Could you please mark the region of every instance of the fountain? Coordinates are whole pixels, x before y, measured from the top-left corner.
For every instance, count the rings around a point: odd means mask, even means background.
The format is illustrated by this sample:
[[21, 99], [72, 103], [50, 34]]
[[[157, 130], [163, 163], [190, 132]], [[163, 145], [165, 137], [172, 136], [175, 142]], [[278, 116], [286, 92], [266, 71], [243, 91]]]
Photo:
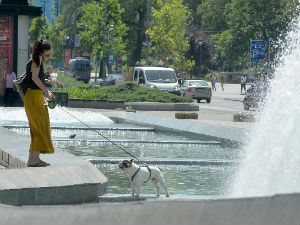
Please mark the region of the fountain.
[[286, 53], [282, 56], [280, 64], [276, 67], [274, 75], [275, 77], [271, 82], [271, 89], [269, 94], [266, 99], [264, 107], [260, 114], [258, 123], [254, 125], [254, 127], [249, 135], [251, 139], [246, 145], [244, 159], [237, 174], [233, 183], [231, 195], [235, 197], [260, 196], [267, 196], [277, 194], [300, 192], [300, 147], [299, 142], [300, 96], [300, 78], [299, 74], [300, 68], [300, 41], [299, 37], [300, 25], [300, 21], [298, 18], [297, 29], [289, 34], [287, 39], [289, 40]]

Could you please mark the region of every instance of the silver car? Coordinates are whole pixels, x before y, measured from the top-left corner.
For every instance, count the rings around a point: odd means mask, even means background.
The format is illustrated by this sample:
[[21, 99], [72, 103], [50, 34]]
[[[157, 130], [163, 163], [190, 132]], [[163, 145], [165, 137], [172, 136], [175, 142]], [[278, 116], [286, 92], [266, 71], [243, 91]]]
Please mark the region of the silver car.
[[197, 101], [199, 104], [202, 99], [205, 99], [207, 103], [210, 103], [212, 95], [212, 91], [211, 88], [207, 82], [203, 80], [186, 80], [181, 84], [180, 89], [180, 91], [182, 96], [190, 97], [197, 100]]

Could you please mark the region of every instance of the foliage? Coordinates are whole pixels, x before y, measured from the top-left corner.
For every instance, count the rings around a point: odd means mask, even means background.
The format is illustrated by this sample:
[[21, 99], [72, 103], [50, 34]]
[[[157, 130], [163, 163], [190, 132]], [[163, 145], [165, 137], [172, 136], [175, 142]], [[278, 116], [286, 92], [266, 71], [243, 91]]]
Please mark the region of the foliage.
[[175, 69], [183, 74], [183, 71], [189, 71], [194, 64], [194, 61], [186, 58], [186, 54], [189, 48], [189, 38], [185, 34], [185, 30], [190, 22], [190, 12], [186, 5], [184, 7], [182, 0], [169, 0], [165, 1], [159, 0], [157, 2], [157, 8], [153, 8], [153, 17], [152, 24], [151, 28], [146, 32], [150, 34], [151, 39], [155, 42], [155, 45], [152, 47], [163, 60], [174, 65]]
[[58, 91], [61, 92], [67, 92], [70, 99], [71, 98], [75, 98], [94, 99], [112, 101], [140, 102], [161, 102], [165, 103], [188, 102], [194, 101], [190, 98], [185, 97], [181, 97], [176, 95], [155, 89], [139, 86], [131, 82], [126, 83], [121, 85], [117, 85], [102, 87], [96, 87], [91, 84], [85, 84], [72, 78], [64, 76], [62, 73], [59, 73], [58, 79], [64, 83], [65, 89]]
[[64, 58], [64, 50], [63, 52], [64, 46], [64, 39], [66, 35], [66, 31], [62, 26], [62, 22], [63, 18], [62, 15], [59, 15], [53, 23], [49, 27], [47, 31], [47, 37], [50, 42], [51, 42], [52, 46], [52, 55], [51, 60], [58, 60], [62, 61]]
[[199, 4], [197, 8], [197, 20], [199, 20], [201, 24], [201, 30], [205, 31], [209, 33], [220, 33], [228, 28], [225, 18], [224, 10], [227, 4], [231, 2], [231, 0], [206, 0]]
[[85, 3], [91, 2], [91, 0], [71, 0], [73, 1], [67, 0], [59, 0], [59, 8], [61, 9], [63, 20], [62, 18], [61, 24], [64, 30], [65, 28], [67, 32], [66, 31], [67, 36], [74, 35], [75, 27], [75, 22], [77, 22], [80, 17], [80, 15], [78, 12], [78, 8], [84, 4]]
[[124, 9], [124, 13], [122, 15], [122, 19], [128, 29], [127, 33], [126, 38], [128, 44], [126, 48], [126, 52], [127, 62], [130, 66], [134, 66], [136, 62], [141, 61], [142, 57], [142, 49], [144, 48], [143, 43], [145, 40], [146, 15], [147, 0], [120, 0], [121, 7]]
[[288, 30], [291, 16], [294, 13], [289, 11], [295, 11], [299, 2], [295, 0], [288, 1], [284, 0], [259, 0], [255, 1], [247, 0], [232, 0], [230, 4], [226, 4], [224, 13], [226, 22], [228, 29], [217, 35], [214, 38], [216, 42], [216, 52], [219, 58], [218, 61], [220, 67], [229, 70], [234, 70], [234, 67], [243, 68], [249, 64], [250, 52], [249, 44], [251, 40], [263, 40], [267, 41], [271, 39], [275, 41], [280, 39]]
[[[106, 34], [104, 32], [105, 20], [104, 22], [105, 14], [105, 6], [96, 2], [87, 3], [81, 6], [80, 10], [81, 18], [80, 16], [78, 27], [81, 39], [81, 43], [80, 52], [91, 52], [93, 57], [93, 58], [97, 58], [101, 55], [101, 59], [107, 61], [107, 57], [109, 53], [114, 52], [116, 56], [120, 56], [124, 54], [124, 49], [126, 43], [123, 38], [127, 32], [127, 28], [123, 22], [122, 23], [121, 15], [123, 11], [120, 7], [118, 0], [107, 0], [107, 12], [108, 14], [106, 26], [105, 28]], [[105, 38], [103, 42], [100, 42], [100, 34], [102, 31]], [[109, 28], [113, 25], [113, 30]]]
[[190, 37], [189, 38], [189, 49], [187, 52], [187, 56], [189, 59], [193, 59], [195, 61], [195, 65], [192, 70], [192, 74], [194, 75], [203, 77], [204, 74], [215, 67], [214, 52], [214, 44], [210, 38], [209, 37], [209, 36], [199, 30], [194, 26], [189, 26], [186, 31], [186, 36]]
[[[211, 70], [239, 71], [246, 70], [251, 66], [249, 62], [250, 55], [250, 40], [263, 40], [267, 41], [266, 50], [268, 55], [268, 40], [272, 39], [277, 45], [270, 45], [270, 59], [275, 62], [274, 57], [280, 51], [282, 40], [286, 39], [286, 34], [289, 29], [292, 19], [299, 14], [299, 0], [154, 0], [150, 1], [151, 6], [150, 15], [150, 28], [147, 32], [151, 34], [150, 39], [153, 46], [150, 50], [149, 65], [155, 65], [158, 61], [163, 60], [166, 66], [171, 65], [178, 70], [191, 71], [194, 76], [201, 76]], [[99, 34], [104, 31], [104, 16], [105, 1], [91, 0], [59, 0], [61, 15], [55, 18], [53, 23], [44, 27], [43, 18], [32, 19], [29, 35], [29, 39], [32, 44], [39, 37], [48, 37], [53, 45], [53, 58], [59, 60], [63, 58], [64, 49], [62, 41], [64, 37], [74, 35], [76, 29], [81, 37], [81, 47], [76, 49], [77, 53], [87, 52], [92, 54], [92, 59], [102, 55], [104, 60], [113, 47], [115, 54], [123, 59], [130, 66], [134, 66], [138, 62], [145, 61], [145, 48], [143, 44], [145, 37], [147, 0], [107, 0], [107, 11], [106, 42], [99, 43]], [[112, 41], [112, 32], [108, 32], [110, 25], [114, 25], [113, 42]]]
[[201, 19], [199, 19], [197, 13], [198, 15], [197, 9], [198, 5], [199, 5], [203, 2], [208, 0], [183, 0], [183, 4], [187, 6], [190, 9], [193, 23], [194, 26], [199, 27], [201, 26]]
[[45, 22], [43, 17], [40, 17], [32, 19], [29, 30], [29, 39], [30, 43], [34, 44], [35, 42], [39, 37], [46, 38], [47, 28], [48, 30], [49, 24], [47, 18], [46, 18]]

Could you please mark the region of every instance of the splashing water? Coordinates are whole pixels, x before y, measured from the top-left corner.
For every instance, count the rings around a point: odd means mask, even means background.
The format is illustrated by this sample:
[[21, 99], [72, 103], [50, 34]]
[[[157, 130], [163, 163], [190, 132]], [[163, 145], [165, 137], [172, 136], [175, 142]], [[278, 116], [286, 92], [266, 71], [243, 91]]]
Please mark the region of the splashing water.
[[[66, 110], [77, 118], [84, 122], [91, 123], [113, 123], [113, 121], [107, 117], [101, 114], [96, 112], [90, 111], [88, 109], [80, 111], [77, 109], [72, 109], [68, 108]], [[19, 121], [28, 122], [27, 117], [24, 108], [11, 108], [7, 109], [3, 107], [0, 107], [0, 122], [3, 121]], [[71, 123], [78, 122], [77, 120], [69, 115], [58, 107], [54, 108], [56, 109], [48, 109], [50, 118], [51, 123], [52, 122], [58, 122]]]
[[284, 55], [281, 63], [275, 71], [275, 78], [271, 83], [271, 89], [269, 94], [266, 99], [265, 105], [258, 121], [254, 126], [250, 134], [249, 141], [246, 146], [246, 154], [239, 171], [233, 183], [231, 195], [235, 197], [256, 196], [275, 195], [273, 194], [300, 192], [300, 150], [299, 141], [300, 137], [299, 133], [300, 103], [300, 33], [300, 19], [296, 30], [290, 33], [288, 39], [293, 40], [287, 44], [291, 47], [292, 51]]

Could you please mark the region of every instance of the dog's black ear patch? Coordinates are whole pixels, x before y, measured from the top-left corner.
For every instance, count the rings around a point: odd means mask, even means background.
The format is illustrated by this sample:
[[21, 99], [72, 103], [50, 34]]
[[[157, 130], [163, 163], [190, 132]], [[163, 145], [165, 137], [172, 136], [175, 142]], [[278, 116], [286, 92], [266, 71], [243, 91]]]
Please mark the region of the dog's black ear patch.
[[134, 159], [131, 159], [130, 162], [131, 165], [134, 161]]
[[128, 160], [124, 160], [123, 163], [122, 163], [125, 168], [129, 168], [131, 165], [131, 164]]

